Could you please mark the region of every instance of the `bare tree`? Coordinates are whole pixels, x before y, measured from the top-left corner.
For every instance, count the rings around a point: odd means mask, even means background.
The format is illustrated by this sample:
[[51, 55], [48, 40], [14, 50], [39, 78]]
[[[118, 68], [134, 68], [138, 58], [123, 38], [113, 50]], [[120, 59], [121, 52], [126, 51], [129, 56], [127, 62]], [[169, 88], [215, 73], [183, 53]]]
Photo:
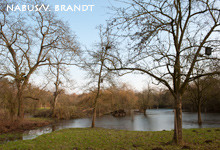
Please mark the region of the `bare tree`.
[[67, 66], [73, 65], [77, 63], [72, 61], [75, 60], [79, 53], [79, 49], [78, 44], [74, 41], [76, 40], [72, 39], [73, 48], [68, 50], [68, 49], [63, 50], [57, 49], [55, 49], [51, 52], [48, 71], [50, 77], [48, 79], [51, 81], [55, 80], [54, 81], [55, 88], [53, 100], [52, 98], [51, 103], [51, 108], [52, 116], [55, 117], [55, 110], [58, 99], [58, 96], [63, 92], [65, 87], [67, 88], [67, 84], [72, 82], [68, 74], [68, 70]]
[[140, 107], [144, 114], [145, 116], [146, 114], [146, 112], [147, 108], [148, 108], [152, 105], [153, 101], [153, 89], [151, 89], [149, 82], [148, 85], [147, 89], [146, 89], [140, 93], [139, 98], [139, 103]]
[[[18, 113], [18, 117], [22, 120], [24, 116], [23, 94], [31, 76], [40, 66], [44, 66], [49, 64], [48, 62], [49, 58], [48, 56], [50, 52], [54, 49], [73, 49], [71, 40], [74, 39], [68, 27], [65, 23], [58, 19], [52, 11], [37, 11], [32, 13], [18, 12], [15, 13], [6, 11], [7, 1], [3, 1], [0, 10], [1, 10], [0, 29], [0, 53], [1, 53], [0, 57], [1, 61], [0, 68], [0, 77], [9, 77], [15, 80], [17, 88]], [[28, 2], [31, 4], [40, 4], [41, 2], [37, 0], [33, 0]]]
[[97, 89], [95, 90], [96, 94], [93, 105], [93, 115], [91, 128], [95, 127], [96, 112], [98, 100], [100, 96], [101, 84], [104, 80], [108, 81], [111, 77], [108, 70], [106, 70], [104, 65], [108, 54], [110, 50], [114, 48], [113, 40], [110, 37], [111, 32], [107, 27], [107, 29], [103, 31], [104, 28], [101, 26], [100, 25], [99, 30], [100, 42], [96, 45], [96, 49], [92, 51], [88, 51], [88, 53], [86, 56], [87, 58], [85, 62], [84, 69], [86, 69], [90, 75], [93, 81], [97, 79], [96, 84], [97, 82]]
[[56, 62], [58, 63], [52, 66], [50, 66], [50, 72], [53, 76], [54, 78], [55, 76], [55, 80], [54, 84], [55, 86], [55, 90], [53, 96], [54, 96], [50, 103], [51, 105], [51, 111], [52, 117], [55, 117], [55, 110], [58, 99], [58, 97], [63, 91], [64, 90], [60, 88], [60, 86], [62, 83], [61, 79], [60, 78], [61, 75], [60, 74], [62, 70], [61, 69], [60, 62], [59, 60]]
[[[219, 74], [219, 71], [211, 71], [208, 69], [198, 75], [192, 73], [197, 61], [200, 64], [209, 64], [213, 60], [219, 60], [219, 44], [220, 40], [218, 34], [219, 34], [220, 18], [219, 4], [217, 0], [199, 0], [195, 1], [189, 0], [164, 0], [126, 0], [128, 1], [120, 0], [124, 5], [124, 8], [113, 7], [115, 13], [113, 18], [108, 22], [116, 32], [115, 35], [125, 42], [127, 41], [125, 48], [117, 53], [111, 54], [115, 56], [108, 59], [111, 59], [112, 66], [107, 67], [111, 70], [137, 71], [150, 76], [157, 80], [161, 84], [165, 85], [173, 95], [175, 106], [175, 116], [174, 135], [173, 139], [175, 143], [179, 144], [183, 143], [182, 134], [182, 96], [189, 82], [208, 75]], [[209, 47], [213, 48], [211, 56], [204, 55], [203, 49], [210, 49]]]
[[[207, 96], [213, 88], [215, 84], [216, 80], [211, 76], [208, 76], [204, 78], [199, 78], [195, 80], [194, 80], [192, 84], [188, 86], [187, 90], [188, 90], [189, 95], [188, 99], [196, 106], [198, 114], [198, 124], [201, 125], [202, 125], [202, 119], [201, 115], [202, 107], [207, 103], [209, 99], [208, 100]], [[197, 74], [200, 74], [199, 71], [200, 70], [197, 70]]]

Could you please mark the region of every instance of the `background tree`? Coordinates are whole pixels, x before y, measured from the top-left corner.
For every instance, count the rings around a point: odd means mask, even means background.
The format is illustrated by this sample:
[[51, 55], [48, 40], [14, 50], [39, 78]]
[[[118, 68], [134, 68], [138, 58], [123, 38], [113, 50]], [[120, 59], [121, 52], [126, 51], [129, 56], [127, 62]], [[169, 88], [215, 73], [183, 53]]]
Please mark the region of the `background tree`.
[[[219, 71], [213, 71], [208, 69], [199, 75], [193, 74], [193, 70], [197, 62], [200, 64], [211, 64], [212, 59], [219, 60], [219, 38], [220, 14], [218, 2], [217, 0], [199, 0], [197, 1], [187, 0], [182, 1], [178, 0], [169, 1], [155, 0], [134, 0], [122, 1], [124, 8], [120, 8], [114, 7], [115, 13], [113, 18], [109, 21], [117, 36], [122, 38], [123, 42], [127, 42], [125, 47], [116, 53], [112, 53], [113, 57], [109, 58], [112, 66], [107, 67], [111, 70], [137, 71], [150, 76], [169, 89], [174, 99], [175, 115], [174, 136], [173, 141], [179, 144], [183, 143], [182, 136], [182, 96], [189, 82], [204, 76], [212, 74], [219, 74]], [[211, 57], [204, 55], [204, 51], [205, 47], [211, 47], [213, 48]]]
[[113, 94], [112, 101], [112, 107], [111, 111], [120, 110], [120, 109], [123, 110], [127, 111], [138, 108], [137, 107], [138, 96], [137, 98], [135, 91], [125, 83], [118, 83], [117, 86], [112, 86], [106, 90], [113, 92], [110, 94]]
[[139, 103], [140, 107], [139, 105], [141, 111], [143, 111], [144, 115], [146, 115], [146, 111], [147, 109], [152, 107], [154, 105], [154, 101], [153, 88], [152, 90], [150, 86], [148, 82], [148, 88], [142, 91], [139, 95]]
[[[135, 109], [137, 108], [138, 98], [135, 92], [125, 84], [121, 83], [119, 83], [115, 85], [111, 85], [110, 87], [102, 87], [100, 91], [99, 99], [98, 99], [96, 112], [97, 116], [101, 116], [105, 114], [109, 114], [114, 111], [117, 110], [122, 109], [127, 111], [128, 113], [129, 111], [130, 110]], [[80, 107], [82, 111], [80, 112], [86, 112], [87, 114], [88, 115], [93, 114], [94, 102], [94, 99], [97, 93], [97, 91], [95, 90], [91, 90], [90, 92], [86, 93], [84, 93], [78, 96], [76, 102], [77, 100], [77, 106], [79, 109]]]
[[55, 80], [54, 81], [55, 88], [53, 100], [52, 98], [51, 102], [51, 110], [53, 118], [55, 115], [55, 110], [58, 99], [58, 97], [63, 91], [64, 93], [64, 88], [67, 87], [67, 84], [72, 84], [72, 83], [68, 74], [68, 69], [65, 67], [72, 65], [77, 64], [76, 60], [77, 58], [75, 57], [79, 55], [79, 47], [75, 39], [70, 39], [68, 40], [72, 40], [68, 42], [70, 43], [62, 43], [61, 47], [65, 46], [67, 46], [63, 44], [67, 44], [71, 43], [73, 48], [69, 49], [63, 48], [65, 49], [56, 48], [50, 53], [49, 68], [49, 74], [46, 74], [52, 77], [47, 78], [51, 81]]
[[[1, 61], [0, 68], [0, 77], [9, 77], [15, 81], [17, 89], [16, 88], [17, 94], [16, 99], [18, 102], [18, 117], [22, 120], [24, 116], [23, 94], [26, 87], [32, 74], [36, 71], [38, 67], [48, 65], [49, 53], [54, 49], [72, 49], [72, 43], [74, 39], [67, 25], [56, 17], [51, 11], [39, 11], [31, 13], [27, 13], [17, 12], [16, 13], [10, 12], [11, 13], [6, 12], [7, 1], [3, 1], [0, 10], [1, 15], [0, 24], [0, 57]], [[41, 4], [41, 2], [37, 0], [29, 1], [27, 2], [34, 5]]]
[[92, 80], [97, 79], [97, 90], [95, 90], [96, 94], [95, 99], [94, 97], [93, 112], [92, 124], [91, 126], [92, 128], [95, 127], [95, 122], [97, 106], [97, 103], [100, 96], [101, 82], [102, 84], [105, 79], [106, 81], [110, 78], [108, 70], [107, 72], [104, 65], [108, 54], [110, 50], [114, 48], [113, 46], [114, 46], [112, 42], [114, 40], [110, 39], [110, 31], [107, 27], [107, 29], [103, 31], [103, 27], [101, 25], [99, 28], [100, 43], [99, 43], [96, 45], [97, 49], [93, 51], [88, 51], [88, 55], [90, 56], [86, 56], [87, 58], [83, 67], [88, 71], [91, 76]]
[[157, 105], [158, 103], [157, 107], [160, 108], [173, 108], [173, 97], [169, 90], [165, 89], [160, 89], [160, 92], [159, 90], [156, 97]]
[[213, 89], [213, 88], [217, 82], [218, 81], [214, 78], [210, 76], [208, 76], [204, 78], [199, 78], [195, 80], [194, 81], [192, 84], [187, 87], [188, 88], [186, 93], [188, 93], [188, 98], [191, 103], [196, 107], [198, 115], [198, 124], [201, 125], [202, 125], [202, 119], [201, 114], [202, 108], [210, 99], [208, 97], [209, 93], [211, 93]]

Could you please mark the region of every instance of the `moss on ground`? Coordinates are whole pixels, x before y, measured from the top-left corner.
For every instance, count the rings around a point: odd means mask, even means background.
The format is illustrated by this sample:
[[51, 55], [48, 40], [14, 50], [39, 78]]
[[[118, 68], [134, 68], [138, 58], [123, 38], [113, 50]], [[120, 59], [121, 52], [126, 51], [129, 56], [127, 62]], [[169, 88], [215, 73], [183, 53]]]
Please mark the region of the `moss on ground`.
[[123, 150], [140, 149], [153, 150], [173, 150], [184, 149], [211, 150], [215, 150], [220, 149], [220, 128], [188, 129], [183, 129], [183, 136], [185, 144], [181, 146], [170, 144], [173, 135], [173, 131], [157, 131], [153, 132], [149, 131], [133, 131], [115, 130], [96, 128], [93, 129], [89, 128], [75, 128], [73, 129], [66, 129], [47, 134], [40, 136], [35, 139], [31, 140], [26, 140], [24, 141], [20, 140], [0, 145], [0, 149], [17, 149], [26, 150], [27, 149], [45, 150], [51, 149], [56, 150], [65, 149], [74, 150], [110, 150], [114, 149]]

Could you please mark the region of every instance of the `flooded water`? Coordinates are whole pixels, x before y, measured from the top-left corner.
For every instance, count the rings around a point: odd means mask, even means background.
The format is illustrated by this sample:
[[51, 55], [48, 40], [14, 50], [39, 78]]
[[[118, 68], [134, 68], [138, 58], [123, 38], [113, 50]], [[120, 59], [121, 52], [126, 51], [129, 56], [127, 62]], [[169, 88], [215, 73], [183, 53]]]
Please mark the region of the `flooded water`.
[[[106, 128], [111, 129], [118, 129], [136, 131], [151, 131], [172, 130], [174, 127], [174, 113], [172, 109], [150, 109], [152, 110], [147, 110], [146, 116], [141, 113], [135, 113], [133, 117], [132, 116], [120, 117], [117, 118], [110, 115], [106, 115], [98, 118], [96, 120], [96, 127]], [[32, 139], [40, 135], [54, 131], [67, 128], [81, 128], [90, 127], [91, 125], [91, 118], [84, 118], [82, 119], [76, 119], [72, 120], [62, 121], [53, 125], [51, 125], [34, 130], [32, 130], [24, 132], [23, 136], [23, 140]], [[220, 114], [218, 113], [206, 113], [202, 114], [203, 125], [199, 126], [197, 123], [197, 113], [195, 113], [183, 112], [183, 128], [191, 128], [220, 127]]]

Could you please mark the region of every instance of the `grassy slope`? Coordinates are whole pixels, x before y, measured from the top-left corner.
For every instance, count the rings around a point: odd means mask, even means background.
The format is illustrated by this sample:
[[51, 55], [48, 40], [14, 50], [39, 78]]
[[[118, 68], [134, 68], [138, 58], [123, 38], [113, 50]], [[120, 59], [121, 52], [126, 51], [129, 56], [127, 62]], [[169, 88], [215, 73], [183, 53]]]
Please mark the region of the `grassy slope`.
[[[88, 128], [80, 129], [74, 128], [76, 129], [66, 129], [43, 135], [37, 138], [32, 140], [9, 142], [0, 146], [0, 149], [37, 149], [41, 150], [54, 149], [71, 149], [71, 150], [75, 148], [84, 150], [85, 149], [96, 149], [105, 150], [117, 149], [121, 150], [140, 149], [147, 149], [160, 148], [169, 150], [182, 149], [183, 146], [177, 146], [166, 143], [172, 140], [173, 131], [169, 131], [146, 132], [138, 131], [130, 131], [116, 130], [102, 129], [98, 128], [92, 129]], [[220, 149], [220, 129], [214, 128], [209, 129], [184, 129], [183, 134], [185, 145], [190, 147], [192, 149], [196, 149], [201, 150], [205, 149], [210, 150], [215, 150]], [[207, 140], [211, 140], [211, 142], [207, 144]]]

